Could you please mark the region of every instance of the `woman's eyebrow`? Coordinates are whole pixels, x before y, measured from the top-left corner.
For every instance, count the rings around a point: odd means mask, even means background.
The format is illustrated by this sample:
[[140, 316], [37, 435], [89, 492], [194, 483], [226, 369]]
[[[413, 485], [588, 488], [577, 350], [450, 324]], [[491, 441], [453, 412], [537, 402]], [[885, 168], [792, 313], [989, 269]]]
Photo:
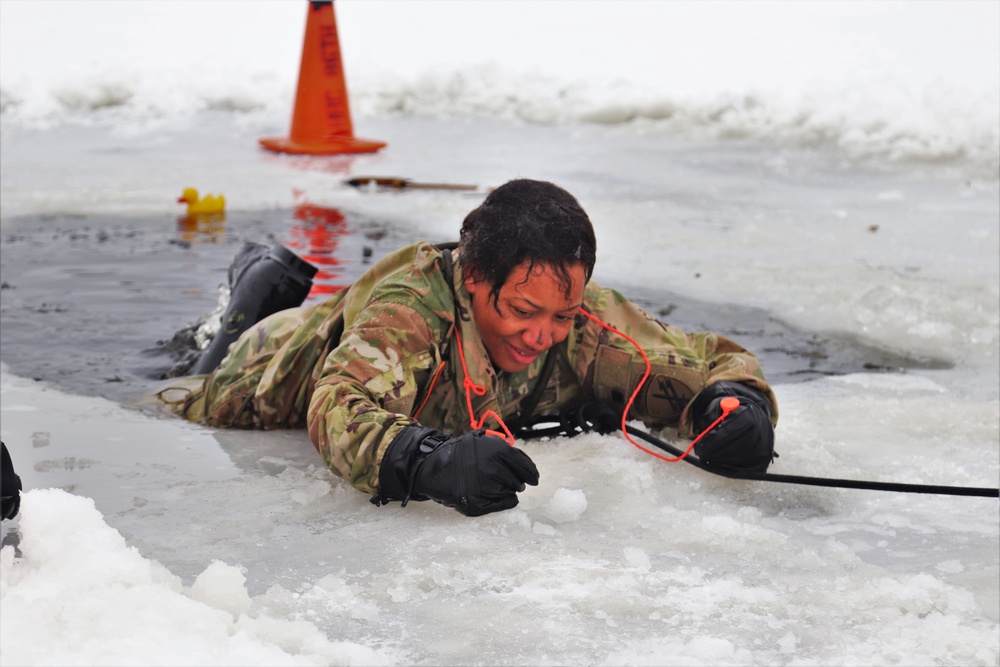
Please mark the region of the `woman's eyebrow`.
[[[521, 295], [516, 295], [510, 299], [513, 300], [519, 300], [538, 310], [545, 310], [542, 306], [533, 302], [533, 301]], [[562, 309], [555, 311], [561, 313], [575, 311], [582, 307], [582, 300], [578, 304]]]

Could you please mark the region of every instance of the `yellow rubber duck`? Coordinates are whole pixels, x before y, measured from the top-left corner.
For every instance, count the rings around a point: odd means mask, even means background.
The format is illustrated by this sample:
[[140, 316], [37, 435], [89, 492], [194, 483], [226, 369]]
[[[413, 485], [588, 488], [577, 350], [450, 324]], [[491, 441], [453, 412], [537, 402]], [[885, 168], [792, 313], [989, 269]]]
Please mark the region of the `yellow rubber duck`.
[[215, 214], [224, 212], [225, 206], [225, 199], [223, 195], [217, 195], [207, 194], [204, 198], [200, 198], [197, 189], [193, 188], [184, 188], [182, 196], [177, 199], [178, 203], [187, 203], [187, 215], [198, 215]]

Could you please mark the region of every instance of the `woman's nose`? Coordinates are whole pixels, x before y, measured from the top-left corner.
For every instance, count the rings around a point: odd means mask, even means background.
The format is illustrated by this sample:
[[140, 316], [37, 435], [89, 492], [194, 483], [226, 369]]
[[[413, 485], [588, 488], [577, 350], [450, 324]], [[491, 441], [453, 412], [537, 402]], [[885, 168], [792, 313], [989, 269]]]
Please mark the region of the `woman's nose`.
[[526, 329], [522, 337], [525, 345], [535, 350], [545, 350], [552, 346], [553, 342], [553, 334], [552, 327], [544, 323], [538, 323]]

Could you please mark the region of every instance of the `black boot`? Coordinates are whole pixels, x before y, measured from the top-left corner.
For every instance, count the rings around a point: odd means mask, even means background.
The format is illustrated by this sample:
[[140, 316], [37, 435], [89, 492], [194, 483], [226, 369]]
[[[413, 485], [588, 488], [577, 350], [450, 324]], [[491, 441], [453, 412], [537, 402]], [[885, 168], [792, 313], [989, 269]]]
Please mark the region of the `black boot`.
[[15, 473], [11, 459], [5, 444], [0, 441], [0, 448], [2, 448], [0, 467], [2, 467], [2, 483], [0, 487], [2, 491], [2, 503], [0, 503], [0, 520], [12, 519], [18, 514], [20, 503], [20, 493], [23, 487], [19, 476]]
[[236, 254], [229, 268], [229, 277], [231, 292], [229, 304], [222, 318], [221, 327], [191, 370], [191, 374], [199, 375], [212, 372], [224, 358], [229, 347], [242, 333], [267, 316], [285, 309], [302, 305], [312, 286], [312, 279], [319, 269], [300, 258], [282, 245], [275, 245], [269, 249], [260, 244], [246, 242]]

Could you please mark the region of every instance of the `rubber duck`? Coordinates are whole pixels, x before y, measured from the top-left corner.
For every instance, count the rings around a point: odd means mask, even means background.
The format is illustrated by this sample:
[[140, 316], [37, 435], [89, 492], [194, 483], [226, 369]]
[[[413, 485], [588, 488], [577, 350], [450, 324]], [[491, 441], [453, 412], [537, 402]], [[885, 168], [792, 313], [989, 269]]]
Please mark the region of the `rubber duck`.
[[197, 189], [193, 188], [185, 188], [181, 196], [176, 200], [180, 203], [187, 203], [187, 215], [200, 215], [222, 213], [225, 208], [225, 199], [223, 195], [217, 195], [207, 194], [204, 198], [200, 198]]

